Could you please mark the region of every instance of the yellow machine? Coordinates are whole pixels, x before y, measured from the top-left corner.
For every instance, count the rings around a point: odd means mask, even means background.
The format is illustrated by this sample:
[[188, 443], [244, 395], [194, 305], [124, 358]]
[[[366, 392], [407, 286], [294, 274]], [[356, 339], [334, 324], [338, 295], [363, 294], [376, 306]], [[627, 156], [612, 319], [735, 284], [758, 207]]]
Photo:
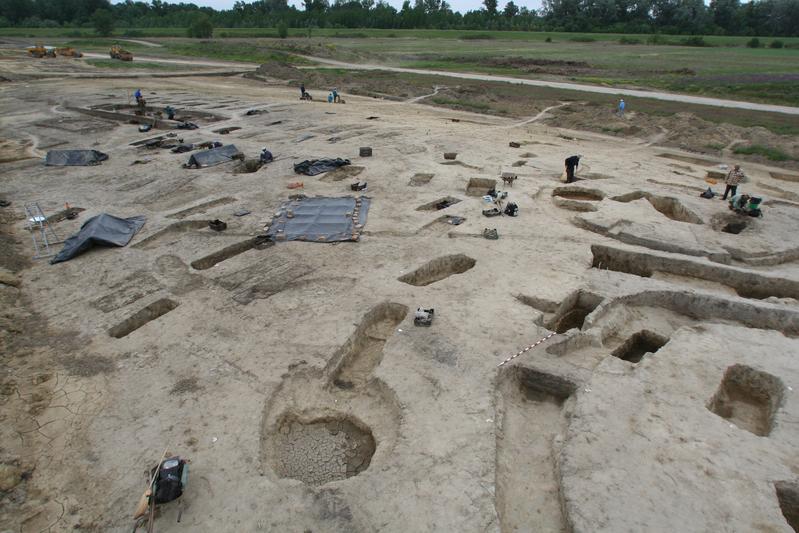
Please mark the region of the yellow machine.
[[79, 51], [71, 47], [60, 47], [55, 49], [55, 54], [60, 57], [67, 57], [80, 58], [83, 54]]
[[112, 45], [110, 52], [110, 57], [113, 59], [118, 59], [124, 61], [133, 61], [133, 55], [130, 51], [125, 50], [118, 45]]
[[47, 46], [38, 43], [34, 46], [30, 47], [27, 49], [30, 56], [38, 58], [49, 57], [56, 57], [55, 48]]

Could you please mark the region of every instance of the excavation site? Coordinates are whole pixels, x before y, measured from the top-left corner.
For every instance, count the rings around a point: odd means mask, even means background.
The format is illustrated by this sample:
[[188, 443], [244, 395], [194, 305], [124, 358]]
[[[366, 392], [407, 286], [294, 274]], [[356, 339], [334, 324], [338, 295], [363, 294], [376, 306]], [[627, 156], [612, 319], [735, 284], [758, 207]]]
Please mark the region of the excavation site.
[[[100, 73], [82, 58], [30, 58], [6, 54], [0, 71], [0, 532], [127, 532], [151, 518], [158, 533], [199, 532], [356, 533], [455, 532], [461, 533], [794, 532], [799, 525], [799, 189], [795, 163], [740, 158], [727, 142], [712, 155], [692, 147], [692, 118], [677, 114], [651, 127], [632, 96], [622, 118], [579, 99], [519, 93], [527, 107], [494, 114], [451, 103], [480, 84], [454, 77], [426, 88], [420, 74], [407, 91], [356, 87], [365, 76], [336, 68], [302, 77], [307, 65], [166, 63], [149, 68], [144, 60]], [[734, 194], [721, 198], [736, 164], [745, 175]], [[179, 498], [165, 502], [166, 480], [181, 484]], [[624, 131], [586, 127], [590, 117]], [[579, 155], [572, 181], [565, 161]], [[170, 463], [180, 474], [162, 474]]]

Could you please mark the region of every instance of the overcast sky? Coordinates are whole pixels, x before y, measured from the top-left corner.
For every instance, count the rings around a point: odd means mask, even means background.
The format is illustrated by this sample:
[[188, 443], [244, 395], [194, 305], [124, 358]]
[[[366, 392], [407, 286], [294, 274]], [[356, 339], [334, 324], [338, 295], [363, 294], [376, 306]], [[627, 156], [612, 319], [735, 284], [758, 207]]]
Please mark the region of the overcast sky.
[[[454, 11], [464, 12], [482, 7], [482, 0], [448, 0]], [[230, 9], [236, 0], [183, 0], [187, 3], [193, 3], [202, 6], [209, 6], [218, 9]], [[517, 6], [525, 6], [531, 9], [536, 9], [540, 8], [541, 0], [514, 0]], [[389, 3], [398, 9], [401, 8], [403, 0], [388, 0]], [[289, 3], [302, 9], [302, 4], [301, 0], [289, 0]], [[499, 9], [503, 8], [507, 0], [498, 0]], [[113, 0], [116, 3], [123, 0]], [[169, 2], [173, 4], [179, 2]]]

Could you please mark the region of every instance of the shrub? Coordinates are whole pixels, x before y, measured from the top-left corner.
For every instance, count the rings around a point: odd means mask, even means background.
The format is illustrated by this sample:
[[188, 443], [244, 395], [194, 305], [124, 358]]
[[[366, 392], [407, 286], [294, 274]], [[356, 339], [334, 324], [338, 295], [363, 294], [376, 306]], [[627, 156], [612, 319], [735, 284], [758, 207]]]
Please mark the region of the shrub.
[[461, 35], [458, 39], [465, 40], [491, 40], [495, 38], [493, 35], [484, 33], [476, 33], [474, 34], [469, 34]]
[[753, 37], [753, 38], [749, 40], [746, 44], [747, 47], [752, 48], [758, 48], [762, 45], [757, 37]]
[[647, 37], [647, 44], [654, 45], [665, 45], [670, 44], [669, 40], [662, 36], [663, 35], [655, 34]]
[[552, 41], [551, 37], [547, 37], [545, 40], [546, 43], [551, 43]]
[[283, 39], [287, 38], [288, 34], [288, 28], [285, 22], [284, 21], [280, 21], [277, 26], [278, 36], [282, 39]]
[[626, 45], [636, 45], [641, 43], [640, 39], [624, 36], [619, 39], [619, 44]]
[[775, 40], [770, 43], [769, 47], [773, 49], [779, 49], [783, 48], [784, 45], [782, 41], [778, 40]]
[[759, 155], [774, 161], [786, 161], [794, 159], [791, 156], [781, 150], [765, 146], [755, 144], [750, 146], [735, 147], [732, 151], [736, 154]]
[[115, 21], [113, 14], [108, 9], [97, 9], [92, 16], [92, 23], [96, 33], [100, 36], [106, 37], [111, 35], [114, 29]]
[[193, 38], [211, 38], [213, 35], [213, 26], [210, 19], [207, 15], [204, 14], [197, 16], [187, 30], [188, 37]]
[[685, 46], [702, 47], [709, 46], [704, 40], [703, 36], [691, 36], [681, 41], [681, 44]]

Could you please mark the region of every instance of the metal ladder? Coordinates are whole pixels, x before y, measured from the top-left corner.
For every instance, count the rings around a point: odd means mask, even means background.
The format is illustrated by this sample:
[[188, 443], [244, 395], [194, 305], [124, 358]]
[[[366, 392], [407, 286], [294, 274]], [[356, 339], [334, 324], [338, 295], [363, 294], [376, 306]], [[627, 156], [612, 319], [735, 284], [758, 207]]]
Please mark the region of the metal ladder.
[[55, 254], [49, 246], [62, 242], [49, 224], [45, 215], [38, 202], [32, 202], [24, 204], [26, 220], [26, 227], [29, 231], [31, 235], [35, 252], [33, 259], [39, 259], [49, 257]]

